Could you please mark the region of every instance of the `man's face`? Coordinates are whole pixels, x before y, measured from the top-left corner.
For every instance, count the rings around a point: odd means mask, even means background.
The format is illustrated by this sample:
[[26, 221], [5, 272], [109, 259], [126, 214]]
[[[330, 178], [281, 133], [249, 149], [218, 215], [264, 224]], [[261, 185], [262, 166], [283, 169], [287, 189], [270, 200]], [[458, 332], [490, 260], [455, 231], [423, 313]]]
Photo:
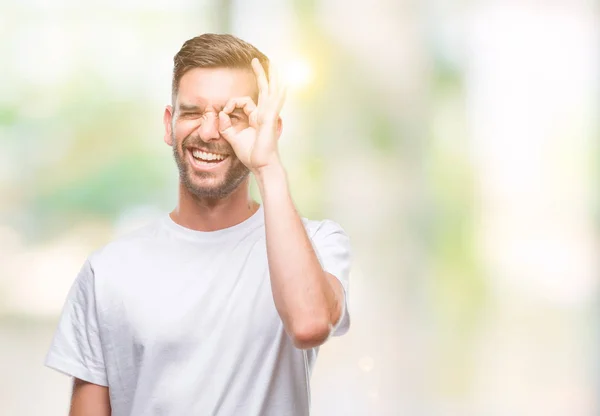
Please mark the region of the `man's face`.
[[[191, 194], [201, 198], [223, 198], [231, 194], [249, 175], [249, 169], [238, 160], [229, 143], [219, 134], [219, 112], [231, 98], [249, 96], [255, 98], [257, 94], [256, 79], [251, 69], [209, 68], [195, 68], [185, 73], [181, 78], [174, 108], [168, 107], [165, 112], [165, 141], [172, 146], [175, 160], [179, 170], [181, 182]], [[248, 127], [248, 119], [242, 110], [238, 109], [230, 115], [234, 128], [238, 131]]]

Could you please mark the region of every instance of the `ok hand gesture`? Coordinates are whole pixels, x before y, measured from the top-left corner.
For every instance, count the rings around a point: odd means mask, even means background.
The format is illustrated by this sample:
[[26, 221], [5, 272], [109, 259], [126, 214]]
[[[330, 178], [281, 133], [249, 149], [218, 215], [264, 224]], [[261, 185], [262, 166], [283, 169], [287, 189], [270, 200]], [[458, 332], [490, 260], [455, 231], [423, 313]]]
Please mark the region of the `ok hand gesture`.
[[[255, 173], [272, 164], [278, 163], [279, 159], [277, 143], [280, 134], [279, 125], [279, 115], [285, 99], [286, 91], [270, 65], [270, 81], [268, 81], [264, 70], [258, 59], [254, 58], [252, 62], [252, 67], [257, 79], [258, 89], [258, 104], [256, 105], [250, 97], [232, 98], [219, 114], [219, 129], [222, 136], [229, 142], [240, 161]], [[236, 109], [242, 109], [248, 118], [248, 126], [241, 131], [237, 131], [232, 124], [232, 112]]]

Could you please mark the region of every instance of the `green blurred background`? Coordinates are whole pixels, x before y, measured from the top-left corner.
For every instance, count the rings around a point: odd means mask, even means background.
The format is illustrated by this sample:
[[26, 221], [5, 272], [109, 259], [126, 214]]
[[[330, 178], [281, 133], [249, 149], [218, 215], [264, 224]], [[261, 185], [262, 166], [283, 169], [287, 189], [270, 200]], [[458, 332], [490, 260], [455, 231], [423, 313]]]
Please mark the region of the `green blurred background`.
[[600, 43], [598, 3], [584, 0], [533, 1], [283, 0], [228, 1], [204, 0], [25, 0], [0, 2], [0, 415], [66, 415], [70, 391], [69, 379], [41, 366], [67, 292], [87, 254], [111, 240], [171, 209], [176, 201], [177, 172], [170, 149], [162, 142], [162, 112], [170, 97], [172, 57], [186, 39], [205, 32], [231, 32], [255, 44], [283, 68], [292, 85], [285, 109], [281, 150], [297, 206], [304, 217], [335, 219], [351, 234], [354, 252], [350, 294], [352, 329], [346, 336], [329, 341], [321, 350], [313, 377], [313, 415], [478, 415], [599, 415], [598, 263]]

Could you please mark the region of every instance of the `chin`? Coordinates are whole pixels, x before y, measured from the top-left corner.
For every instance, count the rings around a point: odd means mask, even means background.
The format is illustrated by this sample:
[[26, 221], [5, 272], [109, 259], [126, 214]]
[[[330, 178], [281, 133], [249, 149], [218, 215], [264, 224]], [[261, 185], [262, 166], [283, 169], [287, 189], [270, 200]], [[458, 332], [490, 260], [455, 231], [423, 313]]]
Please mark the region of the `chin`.
[[204, 179], [198, 180], [198, 178], [188, 178], [188, 181], [184, 181], [185, 188], [193, 195], [197, 197], [206, 198], [218, 198], [226, 196], [226, 188], [222, 182], [216, 183], [212, 180], [208, 181]]
[[187, 176], [186, 180], [183, 183], [188, 192], [197, 198], [216, 199], [223, 199], [227, 197], [237, 190], [242, 184], [244, 182], [248, 175], [240, 176], [236, 178], [227, 178], [227, 176], [221, 177], [200, 178], [193, 174]]

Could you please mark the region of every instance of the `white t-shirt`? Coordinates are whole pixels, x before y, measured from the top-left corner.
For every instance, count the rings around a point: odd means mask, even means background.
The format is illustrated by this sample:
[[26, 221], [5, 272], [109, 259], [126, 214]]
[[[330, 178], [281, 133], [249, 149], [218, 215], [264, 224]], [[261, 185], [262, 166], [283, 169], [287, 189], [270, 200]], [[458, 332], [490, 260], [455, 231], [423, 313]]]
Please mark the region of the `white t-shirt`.
[[[212, 232], [195, 231], [178, 225], [166, 214], [155, 222], [94, 252], [85, 263], [69, 293], [45, 364], [61, 372], [98, 385], [108, 386], [113, 416], [210, 416], [304, 416], [310, 413], [310, 375], [319, 349], [301, 350], [296, 348], [286, 333], [273, 301], [268, 269], [263, 206], [253, 216], [238, 225]], [[333, 221], [311, 221], [302, 219], [324, 269], [339, 279], [347, 294], [350, 257], [349, 239], [340, 226]], [[343, 314], [332, 335], [342, 335], [349, 327], [348, 307], [345, 302]], [[294, 253], [289, 253], [289, 261], [294, 261]]]

